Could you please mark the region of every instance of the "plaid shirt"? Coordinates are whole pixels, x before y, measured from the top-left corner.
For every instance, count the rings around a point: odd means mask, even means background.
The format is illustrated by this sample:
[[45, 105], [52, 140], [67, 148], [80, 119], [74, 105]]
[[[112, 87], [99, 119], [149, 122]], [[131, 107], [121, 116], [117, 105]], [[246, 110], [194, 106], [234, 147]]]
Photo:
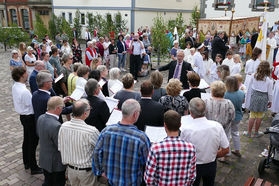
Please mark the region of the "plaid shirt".
[[133, 125], [123, 125], [120, 123], [108, 126], [101, 132], [95, 150], [93, 158], [93, 171], [95, 175], [100, 175], [104, 172], [108, 178], [111, 185], [130, 185], [128, 186], [140, 185], [142, 180], [144, 167], [147, 159], [148, 151], [150, 147], [150, 142], [148, 138], [145, 133], [137, 129], [137, 127]]
[[146, 165], [146, 169], [144, 175], [144, 179], [147, 185], [166, 185], [170, 186], [174, 185], [178, 186], [193, 185], [196, 175], [196, 160], [195, 149], [193, 145], [182, 140], [178, 137], [166, 137], [162, 142], [152, 144], [151, 148], [149, 152], [148, 159]]

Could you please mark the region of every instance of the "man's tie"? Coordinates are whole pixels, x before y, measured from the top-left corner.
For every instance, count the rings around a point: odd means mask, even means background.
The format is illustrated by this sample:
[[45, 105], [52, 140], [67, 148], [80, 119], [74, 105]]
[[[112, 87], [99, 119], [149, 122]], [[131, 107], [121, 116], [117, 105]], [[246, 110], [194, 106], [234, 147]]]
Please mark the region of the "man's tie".
[[88, 31], [88, 40], [91, 40], [89, 33], [90, 34]]
[[181, 63], [177, 62], [179, 64], [177, 64], [173, 78], [178, 78], [179, 71]]

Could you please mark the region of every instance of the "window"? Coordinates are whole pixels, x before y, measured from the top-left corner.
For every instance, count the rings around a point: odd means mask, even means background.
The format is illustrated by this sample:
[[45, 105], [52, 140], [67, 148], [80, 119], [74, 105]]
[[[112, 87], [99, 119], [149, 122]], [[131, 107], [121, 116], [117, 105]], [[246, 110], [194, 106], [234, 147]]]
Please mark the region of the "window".
[[11, 23], [13, 24], [17, 24], [17, 13], [15, 9], [10, 9]]
[[233, 6], [234, 8], [234, 0], [215, 0], [215, 4], [214, 2], [213, 6], [215, 9], [216, 10], [226, 10], [224, 9], [230, 10]]
[[49, 15], [49, 11], [47, 10], [40, 10], [38, 11], [40, 15]]
[[69, 24], [72, 24], [72, 13], [69, 13]]
[[275, 1], [278, 3], [278, 0], [272, 0], [268, 0], [268, 2], [265, 6], [265, 0], [252, 0], [252, 10], [255, 11], [262, 11], [264, 10], [266, 5], [267, 5], [267, 9], [270, 11], [274, 11], [274, 8], [277, 7], [275, 3]]
[[65, 19], [65, 12], [62, 12], [62, 18]]
[[84, 26], [85, 22], [85, 14], [83, 13], [81, 13], [81, 24], [83, 24]]
[[27, 10], [26, 9], [22, 9], [21, 11], [22, 19], [22, 25], [24, 29], [29, 29], [30, 28], [29, 23], [29, 15]]

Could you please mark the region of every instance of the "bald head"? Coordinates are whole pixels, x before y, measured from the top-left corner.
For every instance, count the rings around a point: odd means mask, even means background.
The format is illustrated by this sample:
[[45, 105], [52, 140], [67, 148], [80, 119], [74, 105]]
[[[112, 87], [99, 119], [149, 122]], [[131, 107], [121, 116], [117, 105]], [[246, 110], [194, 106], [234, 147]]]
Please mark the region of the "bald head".
[[134, 123], [135, 122], [136, 122], [138, 118], [138, 115], [137, 118], [133, 118], [138, 111], [139, 114], [141, 107], [140, 109], [140, 104], [134, 99], [129, 99], [125, 101], [122, 105], [122, 114], [123, 118], [125, 118], [129, 120], [135, 119]]
[[84, 113], [91, 111], [90, 110], [90, 106], [88, 100], [84, 99], [81, 99], [77, 101], [73, 104], [73, 110], [72, 108], [73, 116], [73, 117], [85, 119], [88, 117], [89, 113], [87, 114]]
[[33, 64], [35, 65], [35, 69], [38, 71], [40, 71], [46, 68], [45, 67], [45, 66], [43, 61], [38, 60]]

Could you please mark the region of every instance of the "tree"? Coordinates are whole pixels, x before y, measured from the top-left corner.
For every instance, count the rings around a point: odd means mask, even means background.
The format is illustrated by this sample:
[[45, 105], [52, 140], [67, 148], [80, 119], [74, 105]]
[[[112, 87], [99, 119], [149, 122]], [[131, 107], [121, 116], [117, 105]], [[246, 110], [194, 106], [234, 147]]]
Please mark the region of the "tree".
[[160, 59], [161, 55], [167, 54], [169, 49], [171, 46], [171, 42], [169, 38], [167, 36], [165, 32], [167, 30], [167, 26], [161, 15], [157, 15], [157, 17], [153, 19], [152, 36], [152, 43], [153, 47], [156, 51], [158, 58], [158, 66], [160, 63]]
[[66, 33], [69, 39], [69, 41], [70, 43], [73, 39], [72, 29], [69, 23], [63, 18], [62, 19], [62, 28], [61, 26], [62, 31]]
[[8, 46], [12, 47], [10, 46], [18, 45], [19, 42], [24, 42], [28, 41], [29, 37], [27, 33], [22, 30], [21, 28], [16, 25], [12, 25], [11, 27], [0, 27], [0, 36], [1, 34], [0, 40], [0, 44], [1, 42], [4, 46], [6, 52]]
[[119, 33], [122, 29], [122, 31], [126, 29], [126, 27], [127, 21], [123, 19], [121, 14], [122, 13], [118, 12], [115, 14], [114, 21], [114, 25], [116, 33]]
[[106, 34], [108, 34], [109, 32], [113, 32], [115, 31], [114, 24], [112, 19], [112, 15], [109, 13], [108, 12], [105, 16], [104, 32]]
[[191, 22], [190, 22], [193, 27], [195, 27], [197, 24], [197, 20], [200, 19], [200, 13], [198, 11], [198, 6], [195, 6], [192, 12], [191, 17]]
[[92, 15], [92, 13], [87, 13], [87, 24], [88, 24], [87, 28], [91, 33], [94, 29], [93, 13]]
[[35, 34], [39, 36], [38, 37], [42, 39], [43, 38], [45, 37], [45, 34], [48, 34], [48, 31], [41, 18], [39, 14], [34, 15], [36, 16], [35, 27]]
[[57, 22], [57, 16], [56, 18], [55, 14], [52, 14], [48, 24], [49, 26], [49, 30], [50, 38], [54, 40], [55, 40], [55, 37], [58, 32], [60, 32], [57, 30], [59, 30]]
[[80, 11], [78, 10], [76, 10], [74, 21], [74, 27], [76, 30], [77, 34], [77, 38], [79, 39], [81, 35], [81, 32], [82, 26], [80, 22]]
[[179, 37], [180, 38], [184, 32], [184, 22], [183, 15], [181, 12], [177, 14], [176, 20], [175, 20], [178, 33]]

